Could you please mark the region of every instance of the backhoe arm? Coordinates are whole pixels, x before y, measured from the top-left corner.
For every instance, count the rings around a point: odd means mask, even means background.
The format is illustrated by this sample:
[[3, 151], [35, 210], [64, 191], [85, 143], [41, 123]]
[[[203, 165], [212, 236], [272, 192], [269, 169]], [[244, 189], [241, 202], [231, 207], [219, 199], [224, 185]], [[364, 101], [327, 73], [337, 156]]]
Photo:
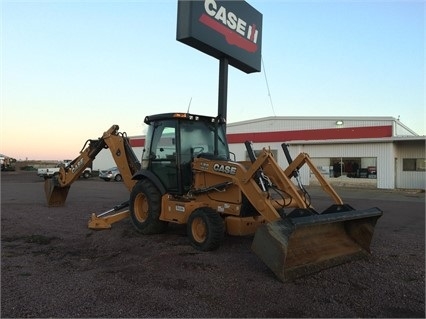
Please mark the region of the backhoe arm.
[[90, 166], [97, 155], [102, 149], [106, 147], [105, 138], [106, 135], [109, 136], [114, 133], [118, 130], [118, 126], [114, 125], [108, 131], [104, 133], [103, 137], [96, 140], [87, 140], [83, 147], [82, 151], [80, 151], [80, 155], [76, 158], [66, 167], [61, 167], [59, 171], [57, 182], [59, 187], [65, 187], [73, 183], [81, 174], [86, 168]]
[[132, 179], [133, 174], [137, 172], [140, 168], [140, 164], [129, 143], [126, 134], [118, 132], [119, 126], [114, 124], [110, 129], [105, 132], [102, 137], [96, 140], [88, 140], [77, 158], [72, 161], [68, 167], [61, 167], [58, 176], [45, 180], [45, 190], [48, 206], [62, 206], [65, 202], [70, 186], [93, 161], [102, 149], [107, 148], [111, 151], [112, 156], [123, 177], [123, 182], [130, 191], [133, 187], [135, 183]]

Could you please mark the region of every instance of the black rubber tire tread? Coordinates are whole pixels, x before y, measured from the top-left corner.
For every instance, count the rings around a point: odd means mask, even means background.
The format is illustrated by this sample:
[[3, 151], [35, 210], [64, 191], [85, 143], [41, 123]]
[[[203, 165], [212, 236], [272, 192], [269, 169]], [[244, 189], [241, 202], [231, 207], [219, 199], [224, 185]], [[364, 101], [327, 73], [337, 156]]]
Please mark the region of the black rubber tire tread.
[[122, 176], [119, 174], [117, 174], [114, 179], [116, 182], [121, 182], [122, 180]]
[[83, 174], [83, 176], [86, 180], [87, 179], [91, 177], [91, 173], [89, 171], [85, 171]]
[[[187, 231], [188, 237], [192, 246], [198, 250], [205, 251], [209, 251], [217, 249], [222, 243], [224, 238], [225, 230], [224, 221], [221, 216], [217, 212], [210, 208], [206, 207], [202, 207], [197, 209], [189, 216], [187, 224]], [[192, 231], [192, 222], [197, 218], [201, 218], [204, 222], [207, 229], [207, 233], [205, 241], [201, 243], [195, 240]]]
[[[149, 235], [150, 234], [156, 234], [164, 232], [166, 228], [168, 223], [164, 221], [159, 220], [161, 212], [161, 195], [159, 191], [152, 182], [146, 179], [144, 179], [137, 182], [133, 188], [130, 195], [130, 208], [129, 206], [131, 220], [137, 231], [143, 234]], [[147, 199], [148, 203], [148, 215], [144, 222], [139, 221], [135, 215], [135, 200], [138, 194], [142, 193]]]

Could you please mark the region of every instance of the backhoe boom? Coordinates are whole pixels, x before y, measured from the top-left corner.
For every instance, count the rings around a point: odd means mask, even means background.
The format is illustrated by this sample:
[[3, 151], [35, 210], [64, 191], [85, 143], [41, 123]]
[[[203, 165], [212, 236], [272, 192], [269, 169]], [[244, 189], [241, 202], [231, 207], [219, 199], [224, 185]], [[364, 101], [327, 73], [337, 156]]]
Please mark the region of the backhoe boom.
[[104, 133], [102, 137], [95, 140], [87, 140], [82, 149], [79, 156], [72, 161], [69, 166], [60, 168], [58, 175], [50, 179], [45, 179], [45, 192], [48, 206], [63, 206], [66, 200], [69, 189], [72, 183], [76, 181], [84, 170], [91, 165], [93, 161], [102, 149], [108, 148], [111, 152], [113, 158], [122, 175], [124, 183], [130, 192], [136, 182], [131, 178], [140, 168], [140, 164], [129, 143], [127, 136], [123, 133], [118, 133], [119, 125], [113, 125]]

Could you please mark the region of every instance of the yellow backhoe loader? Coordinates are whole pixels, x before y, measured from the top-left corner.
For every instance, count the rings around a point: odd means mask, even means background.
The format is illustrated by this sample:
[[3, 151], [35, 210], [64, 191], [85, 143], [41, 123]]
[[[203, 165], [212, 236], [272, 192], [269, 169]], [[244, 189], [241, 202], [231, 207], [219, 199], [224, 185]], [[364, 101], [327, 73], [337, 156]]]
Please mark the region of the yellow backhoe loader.
[[[375, 225], [383, 211], [375, 207], [365, 210], [356, 210], [344, 203], [315, 167], [307, 154], [302, 153], [292, 160], [285, 144], [281, 145], [290, 165], [284, 169], [279, 166], [271, 151], [265, 148], [256, 156], [250, 141], [245, 142], [250, 161], [240, 162], [231, 159], [225, 132], [226, 124], [222, 117], [210, 117], [185, 113], [169, 113], [146, 116], [145, 121], [148, 127], [142, 159], [140, 163], [129, 145], [126, 135], [118, 132], [119, 126], [113, 125], [100, 139], [87, 141], [80, 155], [67, 168], [61, 168], [59, 175], [44, 182], [48, 206], [59, 206], [64, 204], [71, 184], [103, 148], [109, 148], [126, 185], [130, 192], [129, 200], [100, 215], [92, 214], [88, 224], [91, 229], [109, 229], [113, 223], [129, 216], [135, 228], [142, 234], [153, 234], [165, 231], [168, 223], [186, 224], [189, 241], [197, 250], [208, 251], [219, 247], [225, 234], [240, 236], [255, 234], [251, 249], [283, 282], [351, 260], [368, 255]], [[324, 212], [318, 213], [311, 204], [309, 195], [299, 180], [299, 170], [305, 163], [318, 179], [323, 189], [331, 197], [332, 203]]]

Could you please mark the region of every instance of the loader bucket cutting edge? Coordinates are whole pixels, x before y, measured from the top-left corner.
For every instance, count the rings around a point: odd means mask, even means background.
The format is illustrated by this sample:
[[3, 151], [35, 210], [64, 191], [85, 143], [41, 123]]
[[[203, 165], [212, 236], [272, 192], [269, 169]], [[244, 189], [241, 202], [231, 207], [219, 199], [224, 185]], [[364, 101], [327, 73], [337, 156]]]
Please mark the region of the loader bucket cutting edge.
[[281, 281], [286, 282], [328, 268], [350, 261], [366, 257], [370, 255], [370, 247], [375, 225], [379, 217], [383, 214], [379, 208], [372, 208], [367, 210], [333, 213], [293, 218], [288, 218], [261, 225], [256, 232], [252, 245], [252, 250], [274, 273]]
[[45, 189], [45, 194], [48, 206], [50, 207], [54, 207], [63, 206], [65, 203], [68, 193], [70, 186], [61, 187], [57, 186], [53, 180], [53, 179], [50, 178], [45, 180], [44, 191]]

